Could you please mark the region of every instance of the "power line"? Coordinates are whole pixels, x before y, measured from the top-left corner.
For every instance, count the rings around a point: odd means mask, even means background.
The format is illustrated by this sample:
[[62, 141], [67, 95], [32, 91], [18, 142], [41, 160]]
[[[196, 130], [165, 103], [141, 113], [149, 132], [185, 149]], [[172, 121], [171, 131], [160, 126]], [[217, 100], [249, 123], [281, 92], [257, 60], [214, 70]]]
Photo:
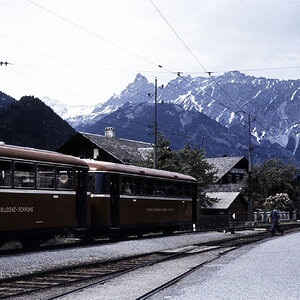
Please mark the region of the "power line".
[[[153, 2], [152, 0], [149, 0], [150, 2], [154, 7], [167, 24], [171, 29], [176, 36], [181, 42], [188, 51], [202, 68], [212, 79], [218, 86], [229, 99], [236, 105], [239, 110], [242, 110], [242, 106], [241, 108], [232, 98], [223, 88], [216, 80], [215, 78], [211, 76], [211, 73], [213, 72], [208, 72], [206, 68], [204, 66], [194, 54], [184, 41], [179, 35], [174, 28]], [[178, 73], [178, 76], [180, 76], [180, 73]], [[267, 132], [272, 136], [268, 131]], [[249, 112], [249, 116], [250, 118], [250, 114]], [[273, 137], [277, 138], [274, 136], [273, 136]], [[225, 106], [223, 103], [222, 104]]]
[[34, 76], [23, 71], [18, 70], [14, 69], [9, 69], [10, 72], [13, 72], [34, 82], [38, 82], [40, 84], [45, 86], [52, 87], [54, 86], [55, 89], [61, 91], [67, 95], [73, 97], [75, 97], [81, 100], [87, 101], [88, 99], [91, 103], [92, 99], [89, 99], [85, 96], [83, 96], [79, 94], [60, 86], [56, 86], [52, 84], [48, 84], [50, 83], [46, 81], [44, 81]]
[[[278, 67], [268, 67], [254, 68], [242, 69], [238, 68], [223, 70], [219, 70], [209, 71], [210, 74], [222, 73], [235, 72], [233, 71], [244, 72], [250, 72], [261, 71], [280, 70], [299, 69], [300, 67], [300, 66], [280, 66]], [[200, 74], [208, 74], [208, 73], [204, 71], [193, 71], [191, 72], [185, 71], [180, 72], [183, 74], [191, 74], [195, 75]]]
[[[105, 41], [108, 43], [125, 51], [140, 58], [141, 59], [146, 61], [156, 66], [163, 67], [160, 65], [158, 65], [152, 61], [136, 53], [120, 45], [111, 41], [104, 37], [68, 19], [62, 16], [61, 16], [54, 12], [30, 0], [27, 1], [30, 2], [30, 3], [46, 11], [67, 22], [79, 28], [84, 31]], [[201, 66], [205, 71], [216, 83], [223, 91], [232, 102], [240, 109], [239, 105], [232, 99], [213, 77], [211, 77], [211, 72], [208, 72], [198, 59], [184, 42], [171, 25], [163, 16], [160, 12], [159, 12], [164, 19], [168, 24], [179, 39], [184, 45], [191, 54]], [[221, 102], [211, 97], [210, 95], [206, 93], [207, 96], [234, 112], [235, 110]], [[159, 11], [152, 1], [150, 0], [157, 10]], [[175, 73], [169, 70], [167, 71], [170, 72], [174, 74]], [[182, 78], [179, 72], [178, 75]], [[200, 93], [201, 90], [198, 89]], [[163, 68], [166, 70], [168, 69]]]
[[[211, 75], [211, 72], [207, 71], [207, 70], [204, 66], [196, 56], [187, 45], [175, 30], [173, 27], [164, 16], [158, 8], [153, 2], [152, 0], [149, 0], [154, 7], [165, 21], [171, 29], [187, 50], [193, 57], [202, 68], [212, 79], [219, 87], [224, 93], [236, 106], [240, 111], [241, 109], [239, 106], [230, 96], [221, 86]], [[180, 75], [180, 73], [177, 74]]]
[[[98, 34], [62, 16], [30, 0], [27, 0], [27, 1], [45, 11], [77, 27], [86, 32], [111, 44], [116, 47], [117, 47], [150, 63], [153, 65], [157, 66], [164, 69], [173, 74], [175, 73], [165, 68], [134, 52]], [[163, 18], [178, 38], [184, 45], [186, 48], [196, 60], [208, 75], [211, 76], [210, 72], [208, 72], [198, 59], [193, 53], [183, 40], [177, 33], [175, 30], [155, 5], [152, 0], [149, 0], [155, 8]], [[241, 109], [239, 106], [228, 94], [219, 84], [213, 77], [211, 77], [215, 82], [223, 91], [232, 102], [240, 109]], [[219, 103], [224, 106], [233, 111], [236, 111], [223, 103]], [[219, 102], [219, 101], [213, 98], [208, 94], [206, 92], [207, 96], [208, 96], [217, 102]], [[178, 76], [180, 76], [180, 73], [178, 73]]]
[[45, 11], [76, 27], [87, 33], [96, 37], [110, 44], [115, 47], [120, 49], [149, 63], [157, 67], [158, 65], [149, 59], [144, 57], [133, 51], [124, 47], [117, 43], [112, 41], [107, 38], [104, 37], [99, 34], [94, 32], [89, 29], [66, 18], [38, 4], [33, 1], [29, 0], [27, 0], [28, 2]]

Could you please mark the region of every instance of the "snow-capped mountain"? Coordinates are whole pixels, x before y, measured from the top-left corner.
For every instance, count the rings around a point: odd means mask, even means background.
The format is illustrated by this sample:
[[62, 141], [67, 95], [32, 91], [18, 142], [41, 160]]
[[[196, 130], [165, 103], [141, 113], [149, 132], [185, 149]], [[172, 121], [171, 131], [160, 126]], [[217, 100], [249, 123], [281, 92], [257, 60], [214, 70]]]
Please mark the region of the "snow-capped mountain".
[[298, 146], [299, 140], [298, 134], [300, 121], [298, 117], [300, 109], [300, 80], [283, 80], [260, 78], [255, 78], [236, 71], [227, 73], [221, 76], [210, 78], [205, 78], [201, 77], [195, 78], [188, 77], [178, 78], [169, 83], [173, 86], [177, 86], [176, 92], [171, 94], [167, 92], [168, 85], [161, 95], [164, 100], [170, 102], [183, 106], [188, 110], [194, 110], [202, 112], [213, 119], [227, 127], [238, 127], [242, 125], [248, 125], [248, 114], [250, 114], [251, 133], [259, 141], [266, 139], [272, 142], [276, 142], [285, 147], [292, 146], [291, 150], [295, 152]]
[[[210, 157], [225, 156], [244, 156], [248, 157], [248, 136], [245, 131], [235, 132], [203, 114], [199, 112], [189, 112], [179, 106], [169, 103], [162, 103], [157, 111], [158, 128], [158, 132], [163, 134], [166, 138], [170, 140], [172, 149], [182, 149], [188, 141], [194, 147], [198, 145], [205, 150], [206, 156]], [[112, 113], [105, 116], [101, 120], [86, 128], [87, 132], [99, 134], [104, 134], [104, 130], [107, 126], [116, 128], [117, 137], [124, 137], [128, 139], [138, 140], [153, 143], [153, 127], [154, 103], [126, 103], [120, 108]], [[263, 141], [259, 144], [253, 136], [251, 140], [251, 145], [253, 149], [252, 156], [255, 164], [259, 164], [270, 157], [286, 157], [296, 163], [291, 153], [284, 148], [277, 144], [272, 144], [268, 141]]]
[[82, 124], [84, 124], [90, 122], [94, 118], [98, 116], [98, 113], [93, 113], [93, 110], [94, 112], [96, 106], [92, 105], [91, 106], [79, 105], [75, 106], [69, 105], [64, 104], [58, 101], [47, 96], [46, 96], [42, 98], [42, 100], [45, 104], [52, 108], [55, 113], [59, 115], [62, 119], [66, 120], [73, 128], [76, 128]]
[[[256, 139], [257, 144], [267, 141], [278, 144], [284, 147], [300, 161], [299, 133], [300, 127], [299, 113], [300, 109], [300, 80], [285, 80], [258, 78], [235, 71], [226, 73], [220, 76], [202, 77], [195, 77], [179, 75], [176, 79], [172, 80], [162, 89], [158, 90], [158, 100], [181, 107], [187, 111], [200, 112], [231, 130], [232, 134], [243, 132], [247, 137], [248, 119], [249, 114], [251, 135]], [[116, 111], [127, 103], [135, 104], [144, 103], [150, 103], [154, 101], [148, 94], [153, 94], [154, 86], [143, 75], [138, 74], [133, 82], [128, 85], [119, 95], [113, 95], [107, 102], [100, 104], [86, 112], [68, 108], [61, 116], [65, 119], [76, 129], [85, 130], [104, 117]], [[49, 106], [53, 107], [49, 102]]]

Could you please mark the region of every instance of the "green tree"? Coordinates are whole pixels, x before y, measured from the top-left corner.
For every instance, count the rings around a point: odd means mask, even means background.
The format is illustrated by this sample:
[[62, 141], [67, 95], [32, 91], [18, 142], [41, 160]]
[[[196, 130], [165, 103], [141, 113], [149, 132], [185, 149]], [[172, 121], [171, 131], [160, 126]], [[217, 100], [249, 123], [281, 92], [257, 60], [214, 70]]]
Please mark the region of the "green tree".
[[205, 193], [205, 189], [211, 184], [213, 183], [215, 172], [213, 172], [213, 166], [204, 160], [205, 151], [199, 147], [201, 146], [199, 145], [193, 149], [188, 141], [185, 147], [177, 152], [179, 156], [180, 166], [180, 172], [192, 176], [197, 179], [198, 184], [197, 186], [198, 192], [198, 196], [201, 206], [205, 207], [210, 205], [217, 200], [216, 199], [207, 197]]
[[[157, 143], [156, 158], [157, 156], [157, 164], [156, 162], [157, 169], [171, 171], [176, 172], [180, 172], [179, 157], [176, 151], [171, 151], [170, 146], [170, 142], [167, 138], [166, 140], [163, 135], [159, 135], [159, 137]], [[145, 161], [136, 161], [135, 164], [140, 166], [149, 168], [153, 168], [153, 152], [150, 152], [150, 153]]]
[[[167, 138], [166, 140], [163, 135], [160, 135], [158, 140], [157, 147], [157, 168], [163, 170], [177, 172], [192, 176], [197, 179], [198, 185], [198, 195], [201, 205], [204, 206], [208, 205], [217, 200], [205, 196], [205, 189], [208, 185], [213, 183], [215, 172], [212, 172], [213, 166], [206, 162], [204, 158], [205, 153], [203, 149], [201, 149], [199, 145], [193, 149], [189, 142], [186, 145], [183, 149], [176, 151], [172, 151], [170, 148], [170, 142]], [[141, 162], [137, 162], [138, 165], [151, 168], [153, 167], [153, 152], [148, 157], [146, 161]]]
[[[259, 166], [253, 168], [251, 175], [251, 181], [250, 188], [251, 196], [257, 208], [263, 208], [263, 204], [269, 196], [274, 196], [277, 194], [283, 193], [287, 193], [291, 200], [293, 201], [294, 191], [294, 185], [295, 179], [298, 169], [295, 165], [291, 164], [284, 164], [281, 160], [277, 159], [271, 159], [264, 162]], [[249, 181], [248, 175], [244, 178], [243, 187], [243, 191], [246, 197], [249, 192], [248, 179]]]

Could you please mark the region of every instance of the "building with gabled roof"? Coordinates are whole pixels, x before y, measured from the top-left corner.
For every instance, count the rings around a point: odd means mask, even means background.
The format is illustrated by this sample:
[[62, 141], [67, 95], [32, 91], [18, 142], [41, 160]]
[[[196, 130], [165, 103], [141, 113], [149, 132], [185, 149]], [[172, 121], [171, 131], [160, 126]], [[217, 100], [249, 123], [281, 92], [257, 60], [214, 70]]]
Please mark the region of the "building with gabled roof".
[[213, 172], [216, 172], [215, 177], [215, 184], [225, 184], [238, 183], [242, 180], [248, 169], [248, 160], [243, 156], [233, 157], [229, 157], [225, 156], [223, 157], [209, 158], [205, 158], [205, 161], [213, 166]]
[[220, 219], [224, 219], [224, 216], [235, 214], [236, 216], [236, 221], [247, 221], [247, 212], [248, 204], [241, 192], [242, 185], [242, 181], [248, 170], [248, 160], [244, 157], [231, 157], [223, 156], [225, 157], [207, 158], [204, 160], [213, 166], [212, 172], [215, 172], [215, 179], [214, 184], [210, 185], [206, 190], [206, 196], [218, 200], [209, 207], [201, 208], [201, 213], [207, 216], [206, 220], [213, 220], [217, 223]]
[[226, 214], [231, 216], [235, 213], [235, 221], [243, 221], [247, 220], [247, 209], [248, 205], [246, 200], [240, 192], [207, 192], [206, 196], [219, 200], [211, 205], [212, 206], [205, 208], [206, 214]]
[[101, 135], [82, 132], [78, 132], [57, 149], [57, 151], [65, 154], [69, 154], [77, 157], [84, 158], [98, 159], [99, 160], [124, 164], [132, 164], [136, 160], [145, 160], [150, 152], [153, 151], [153, 146], [149, 143], [124, 139], [118, 138], [115, 137], [114, 128], [110, 127], [105, 129], [105, 135]]

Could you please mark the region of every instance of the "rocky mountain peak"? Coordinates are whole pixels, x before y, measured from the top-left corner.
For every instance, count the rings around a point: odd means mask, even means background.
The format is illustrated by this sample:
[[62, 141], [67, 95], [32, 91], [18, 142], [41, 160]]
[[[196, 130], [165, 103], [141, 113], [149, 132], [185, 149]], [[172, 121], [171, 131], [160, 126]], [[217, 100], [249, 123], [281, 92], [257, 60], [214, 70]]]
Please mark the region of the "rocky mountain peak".
[[[278, 144], [285, 148], [300, 161], [300, 140], [298, 130], [300, 123], [298, 114], [300, 107], [300, 80], [287, 80], [269, 79], [247, 75], [237, 71], [231, 71], [219, 76], [207, 77], [192, 77], [188, 75], [181, 74], [169, 82], [164, 88], [159, 90], [158, 99], [166, 103], [172, 104], [182, 108], [187, 111], [192, 111], [196, 113], [202, 113], [218, 123], [236, 133], [240, 131], [247, 133], [244, 129], [247, 124], [247, 114], [251, 114], [251, 132], [257, 143], [261, 144], [265, 141]], [[148, 94], [154, 95], [154, 80], [149, 82], [144, 75], [138, 73], [133, 81], [118, 95], [114, 95], [105, 103], [97, 106], [92, 115], [84, 116], [77, 120], [76, 127], [80, 122], [87, 128], [97, 121], [121, 108], [127, 103], [135, 104], [152, 103], [153, 99]], [[241, 110], [245, 111], [245, 115], [236, 113]], [[75, 124], [74, 119], [69, 124]]]

